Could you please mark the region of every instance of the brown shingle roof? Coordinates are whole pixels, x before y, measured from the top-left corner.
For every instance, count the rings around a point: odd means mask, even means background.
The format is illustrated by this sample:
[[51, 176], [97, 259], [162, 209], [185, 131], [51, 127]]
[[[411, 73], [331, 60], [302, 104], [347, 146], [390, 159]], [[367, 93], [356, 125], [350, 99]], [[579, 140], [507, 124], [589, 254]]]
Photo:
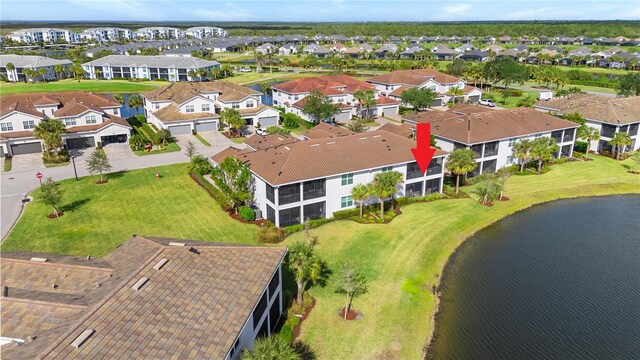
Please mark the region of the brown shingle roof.
[[[77, 115], [85, 111], [89, 108], [102, 112], [101, 108], [110, 107], [119, 107], [120, 105], [116, 100], [106, 95], [96, 94], [80, 91], [68, 91], [70, 92], [47, 93], [46, 95], [41, 93], [36, 93], [5, 95], [0, 97], [0, 116], [3, 116], [15, 110], [43, 118], [43, 114], [36, 109], [34, 105], [57, 104], [61, 104], [62, 108], [54, 112], [54, 116]], [[68, 105], [76, 110], [65, 109]]]
[[381, 130], [387, 131], [406, 138], [412, 138], [414, 134], [415, 127], [407, 123], [397, 124], [389, 122], [378, 128]]
[[432, 133], [437, 136], [465, 144], [472, 144], [540, 133], [569, 128], [577, 128], [578, 124], [549, 115], [527, 108], [518, 108], [495, 111], [490, 111], [468, 115], [462, 115], [452, 118], [430, 121]]
[[199, 96], [203, 93], [220, 93], [218, 98], [223, 101], [239, 101], [251, 95], [261, 95], [261, 93], [255, 90], [236, 84], [225, 81], [216, 81], [212, 82], [175, 82], [169, 85], [146, 92], [141, 94], [146, 98], [153, 101], [171, 101], [180, 104], [194, 97]]
[[276, 146], [283, 145], [299, 141], [296, 138], [288, 135], [280, 134], [270, 134], [265, 136], [256, 134], [246, 139], [244, 143], [248, 146], [256, 150], [260, 150], [271, 147]]
[[483, 112], [496, 111], [496, 109], [494, 109], [477, 105], [465, 104], [461, 104], [459, 103], [445, 111], [449, 113], [460, 114], [468, 114], [466, 115]]
[[456, 118], [460, 115], [449, 112], [445, 112], [436, 110], [428, 110], [430, 111], [415, 112], [411, 112], [404, 115], [403, 118], [404, 120], [416, 123], [420, 123], [431, 122], [438, 120], [442, 120]]
[[400, 70], [381, 75], [376, 76], [369, 79], [366, 81], [384, 84], [395, 85], [402, 84], [412, 86], [419, 86], [431, 79], [441, 84], [449, 84], [458, 82], [460, 79], [456, 77], [442, 73], [438, 71], [430, 69], [416, 69], [412, 70]]
[[347, 129], [343, 128], [339, 126], [332, 125], [322, 122], [321, 123], [308, 130], [302, 134], [303, 137], [309, 139], [322, 139], [353, 134], [353, 132]]
[[[285, 248], [215, 244], [177, 240], [134, 237], [104, 259], [114, 264], [115, 272], [102, 287], [108, 290], [100, 300], [81, 313], [73, 316], [63, 325], [55, 326], [41, 333], [32, 341], [18, 346], [12, 345], [3, 346], [3, 358], [14, 359], [42, 358], [47, 359], [61, 358], [68, 359], [105, 357], [110, 358], [208, 358], [217, 359], [225, 357], [286, 253]], [[77, 349], [70, 345], [85, 329], [94, 329], [95, 333]], [[150, 279], [137, 292], [131, 288], [142, 276]], [[168, 241], [183, 241], [187, 246], [167, 246]], [[152, 268], [162, 259], [168, 259], [167, 263], [159, 270]]]
[[214, 113], [205, 112], [183, 113], [179, 111], [180, 109], [175, 104], [171, 104], [153, 112], [154, 116], [163, 122], [190, 121], [200, 119], [204, 119], [219, 118], [220, 116]]
[[538, 101], [535, 105], [536, 109], [547, 110], [551, 110], [559, 114], [580, 113], [584, 118], [612, 124], [626, 124], [636, 122], [640, 122], [640, 96], [621, 98], [614, 98], [605, 96], [582, 93], [574, 94], [567, 98], [562, 98], [549, 101]]
[[6, 140], [16, 138], [21, 138], [32, 137], [34, 136], [34, 132], [30, 130], [21, 130], [23, 131], [18, 131], [4, 132], [0, 133], [0, 140]]
[[[415, 161], [411, 149], [416, 143], [412, 140], [384, 131], [373, 131], [369, 132], [329, 138], [303, 141], [253, 152], [245, 152], [238, 154], [237, 158], [249, 164], [252, 172], [272, 185], [280, 185], [375, 168]], [[226, 157], [216, 154], [212, 158], [216, 163], [220, 163]], [[437, 149], [435, 156], [446, 156], [446, 152]]]

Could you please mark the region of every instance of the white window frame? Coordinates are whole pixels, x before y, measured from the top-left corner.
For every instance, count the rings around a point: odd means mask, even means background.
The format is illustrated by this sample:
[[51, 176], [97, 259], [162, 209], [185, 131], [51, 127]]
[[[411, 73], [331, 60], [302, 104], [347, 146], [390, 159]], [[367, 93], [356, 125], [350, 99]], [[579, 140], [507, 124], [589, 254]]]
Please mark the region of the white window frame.
[[75, 118], [66, 118], [68, 119], [64, 119], [65, 126], [72, 126], [77, 125], [77, 122]]
[[235, 102], [231, 104], [233, 109], [239, 109], [240, 107], [240, 103]]
[[204, 104], [202, 104], [201, 107], [201, 111], [204, 112], [209, 112], [210, 110], [210, 104], [208, 103]]
[[353, 206], [353, 197], [350, 195], [346, 196], [341, 197], [341, 208], [348, 208]]
[[251, 108], [254, 107], [254, 101], [252, 100], [248, 100], [250, 101], [246, 101], [246, 106], [247, 108]]
[[381, 172], [388, 172], [393, 171], [393, 166], [386, 166], [381, 168]]
[[155, 110], [161, 109], [160, 108], [160, 104], [158, 103], [154, 103], [153, 106]]
[[0, 123], [0, 131], [12, 131], [14, 130], [13, 125], [11, 122], [6, 122], [8, 123]]
[[86, 115], [85, 118], [86, 123], [89, 124], [96, 124], [97, 122], [97, 120], [96, 115]]
[[27, 130], [35, 128], [35, 121], [33, 120], [24, 120], [23, 123], [23, 127], [26, 131]]
[[508, 146], [510, 147], [514, 147], [515, 143], [516, 144], [518, 140], [517, 138], [510, 138], [508, 141]]
[[341, 178], [341, 182], [342, 186], [352, 185], [353, 183], [353, 173], [348, 173], [350, 174], [343, 174]]
[[195, 106], [193, 105], [186, 105], [185, 108], [185, 112], [188, 113], [194, 113], [195, 111]]

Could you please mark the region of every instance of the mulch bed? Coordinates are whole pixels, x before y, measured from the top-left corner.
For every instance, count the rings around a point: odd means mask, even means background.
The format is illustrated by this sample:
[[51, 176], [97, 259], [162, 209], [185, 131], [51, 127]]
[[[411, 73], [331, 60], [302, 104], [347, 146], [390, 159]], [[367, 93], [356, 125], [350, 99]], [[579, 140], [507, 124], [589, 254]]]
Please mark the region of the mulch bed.
[[502, 202], [506, 201], [508, 201], [511, 199], [507, 198], [509, 197], [503, 196], [502, 199], [497, 199], [500, 201], [504, 201]]
[[94, 182], [97, 184], [104, 184], [108, 183], [108, 180], [104, 179], [106, 180], [101, 180]]
[[55, 219], [60, 217], [64, 215], [64, 212], [58, 212], [56, 216], [56, 214], [49, 214], [46, 216], [50, 219]]
[[311, 298], [312, 302], [311, 301], [311, 305], [306, 308], [304, 313], [300, 319], [300, 322], [294, 327], [293, 332], [293, 340], [295, 341], [298, 337], [300, 335], [302, 323], [307, 319], [311, 311], [312, 311], [316, 304], [316, 300], [315, 298]]
[[227, 209], [229, 210], [225, 210], [229, 215], [231, 217], [240, 222], [247, 224], [252, 224], [261, 227], [265, 225], [265, 223], [266, 219], [258, 220], [248, 221], [242, 218], [237, 214], [235, 212], [233, 209]]
[[481, 202], [479, 203], [487, 207], [492, 207], [495, 205], [491, 202], [487, 202], [483, 203]]
[[[361, 319], [362, 317], [362, 315], [358, 312], [352, 308], [351, 308], [347, 314], [347, 316], [346, 320], [348, 321]], [[343, 307], [342, 309], [338, 311], [338, 316], [342, 319], [344, 320], [344, 313], [345, 309]]]

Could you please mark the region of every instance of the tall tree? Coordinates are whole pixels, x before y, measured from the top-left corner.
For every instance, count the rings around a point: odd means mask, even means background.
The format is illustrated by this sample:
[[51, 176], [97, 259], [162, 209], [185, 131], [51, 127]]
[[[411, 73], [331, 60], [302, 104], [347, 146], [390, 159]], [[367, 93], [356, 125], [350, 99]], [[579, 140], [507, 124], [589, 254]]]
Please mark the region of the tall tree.
[[98, 173], [100, 176], [100, 183], [104, 183], [103, 171], [104, 172], [111, 170], [111, 165], [104, 152], [98, 149], [96, 149], [91, 153], [90, 157], [86, 160], [87, 170], [93, 174]]
[[451, 75], [458, 77], [464, 76], [463, 75], [465, 71], [465, 70], [469, 65], [469, 63], [463, 59], [459, 58], [455, 58], [451, 63], [447, 64], [446, 68], [446, 72]]
[[241, 128], [246, 125], [246, 121], [236, 109], [230, 108], [225, 108], [220, 111], [221, 120], [223, 123], [228, 125], [230, 129], [230, 132], [237, 132], [238, 134]]
[[429, 108], [437, 95], [434, 91], [428, 88], [411, 88], [406, 90], [401, 93], [401, 99], [402, 103], [411, 105], [415, 113], [424, 108]]
[[161, 141], [163, 146], [167, 146], [168, 141], [172, 138], [170, 131], [166, 129], [162, 129], [157, 132], [157, 136], [160, 141]]
[[456, 194], [459, 194], [460, 176], [461, 176], [473, 171], [477, 168], [478, 164], [474, 159], [475, 155], [474, 151], [468, 148], [458, 148], [451, 152], [447, 159], [446, 166], [448, 170], [456, 176]]
[[69, 69], [69, 71], [73, 74], [75, 79], [79, 82], [85, 75], [85, 71], [80, 63], [74, 63]]
[[520, 172], [524, 172], [524, 167], [531, 158], [532, 141], [529, 139], [523, 139], [514, 144], [512, 149], [512, 153], [514, 157], [518, 159], [520, 164]]
[[53, 214], [57, 217], [59, 217], [59, 212], [58, 208], [61, 201], [62, 201], [63, 189], [50, 177], [43, 182], [39, 192], [37, 194], [38, 199], [46, 205], [50, 205], [53, 209]]
[[456, 87], [452, 87], [447, 91], [447, 95], [452, 97], [453, 98], [453, 102], [454, 104], [457, 103], [457, 99], [464, 94], [464, 91], [463, 90]]
[[289, 267], [293, 273], [297, 288], [296, 304], [301, 305], [303, 301], [303, 296], [306, 286], [309, 281], [315, 283], [323, 277], [325, 265], [321, 258], [316, 255], [315, 250], [317, 243], [317, 237], [311, 236], [307, 230], [305, 230], [305, 240], [294, 242], [289, 248], [289, 259], [288, 261]]
[[247, 201], [252, 199], [254, 185], [249, 166], [238, 159], [231, 157], [227, 157], [224, 161], [213, 168], [211, 176], [217, 186], [226, 196], [229, 207], [237, 213], [238, 207], [245, 204]]
[[338, 114], [341, 110], [339, 105], [332, 103], [330, 99], [321, 92], [317, 90], [313, 90], [308, 96], [304, 98], [304, 104], [302, 110], [303, 113], [311, 118], [313, 122], [319, 123], [328, 119], [332, 119], [334, 115]]
[[396, 194], [397, 190], [397, 185], [403, 181], [403, 175], [396, 171], [389, 171], [376, 174], [373, 181], [371, 185], [371, 192], [378, 198], [380, 202], [381, 214], [381, 218], [384, 223], [384, 204], [386, 198], [392, 197]]
[[346, 320], [352, 304], [353, 298], [366, 293], [367, 291], [367, 282], [365, 278], [358, 269], [357, 269], [348, 262], [344, 262], [340, 266], [335, 282], [336, 292], [346, 295], [346, 299], [344, 311], [344, 319]]
[[627, 146], [631, 145], [632, 141], [631, 137], [625, 132], [617, 132], [612, 138], [609, 142], [609, 144], [615, 147], [616, 155], [616, 159], [620, 159], [620, 154], [625, 150]]
[[[10, 62], [6, 64], [6, 68], [8, 72], [13, 73], [13, 72], [15, 69], [15, 65], [12, 63]], [[13, 80], [15, 82], [17, 82], [17, 77], [14, 77]]]
[[370, 109], [376, 104], [375, 94], [373, 90], [368, 90], [364, 91], [358, 90], [353, 93], [353, 97], [357, 100], [360, 108], [360, 114], [362, 114], [362, 108], [366, 109], [365, 116], [362, 117], [366, 119], [371, 119], [371, 113]]
[[640, 96], [640, 73], [627, 73], [619, 78], [618, 88], [617, 86], [618, 95], [626, 97], [629, 96]]
[[360, 218], [364, 217], [363, 216], [363, 208], [365, 201], [369, 198], [371, 191], [370, 187], [364, 184], [356, 184], [351, 190], [351, 194], [353, 199], [359, 203], [360, 211]]
[[592, 141], [596, 141], [600, 139], [600, 131], [597, 129], [586, 125], [582, 125], [584, 126], [579, 127], [577, 133], [577, 137], [585, 140], [587, 144], [585, 155], [589, 154], [589, 150]]
[[46, 78], [47, 70], [44, 68], [39, 68], [37, 71], [38, 73], [42, 78], [45, 83], [47, 79]]
[[541, 137], [533, 140], [530, 153], [532, 157], [538, 161], [538, 174], [541, 174], [542, 170], [542, 166], [545, 161], [551, 160], [558, 151], [559, 147], [554, 139], [549, 137]]
[[139, 95], [134, 95], [129, 97], [128, 102], [129, 107], [136, 109], [136, 112], [138, 112], [138, 109], [144, 106], [144, 102], [143, 98]]
[[55, 150], [62, 147], [62, 140], [61, 135], [66, 132], [65, 124], [60, 120], [58, 119], [42, 120], [35, 126], [34, 131], [34, 137], [44, 140], [44, 145], [47, 151]]

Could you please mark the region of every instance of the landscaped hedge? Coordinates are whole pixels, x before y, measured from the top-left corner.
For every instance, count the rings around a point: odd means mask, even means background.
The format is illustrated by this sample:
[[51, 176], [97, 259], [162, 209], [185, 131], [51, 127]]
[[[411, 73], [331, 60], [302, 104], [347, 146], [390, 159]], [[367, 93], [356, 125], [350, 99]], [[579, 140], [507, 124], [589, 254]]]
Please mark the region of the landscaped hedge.
[[306, 226], [309, 228], [316, 228], [333, 220], [331, 219], [322, 218], [320, 219], [310, 220], [303, 224], [298, 224], [289, 226], [284, 228], [284, 231], [288, 234], [292, 234], [303, 230]]
[[194, 171], [190, 171], [189, 173], [193, 180], [206, 190], [213, 199], [226, 211], [229, 209], [227, 203], [227, 199], [225, 195], [209, 182], [203, 176], [198, 173]]
[[251, 208], [247, 206], [240, 206], [238, 209], [238, 215], [243, 219], [246, 221], [253, 221], [255, 218], [255, 211]]
[[574, 145], [574, 151], [576, 151], [582, 153], [586, 153], [588, 145], [587, 142], [580, 141], [576, 141]]

